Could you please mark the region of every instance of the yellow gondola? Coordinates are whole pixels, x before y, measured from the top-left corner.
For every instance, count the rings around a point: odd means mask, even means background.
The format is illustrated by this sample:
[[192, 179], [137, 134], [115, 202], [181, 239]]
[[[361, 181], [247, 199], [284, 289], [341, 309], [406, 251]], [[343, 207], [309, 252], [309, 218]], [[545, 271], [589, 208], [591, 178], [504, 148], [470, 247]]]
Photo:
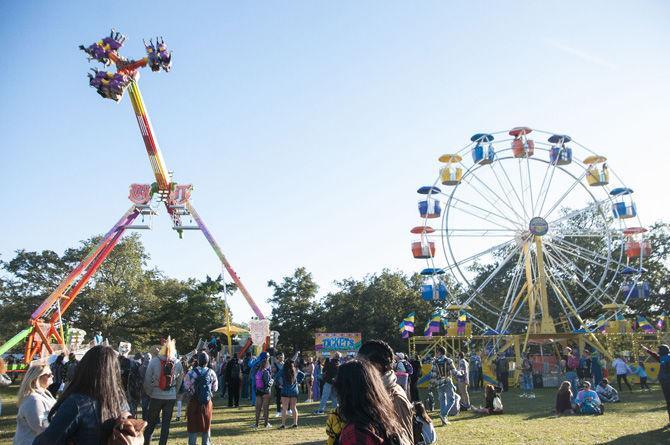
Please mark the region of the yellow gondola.
[[463, 169], [452, 164], [460, 163], [462, 161], [462, 157], [457, 154], [444, 154], [439, 157], [439, 161], [444, 163], [447, 165], [440, 170], [441, 183], [444, 185], [456, 185], [460, 184], [462, 177]]
[[603, 186], [609, 184], [609, 171], [606, 163], [607, 159], [606, 157], [598, 155], [593, 155], [584, 159], [583, 163], [588, 165], [587, 172], [587, 181], [590, 186]]

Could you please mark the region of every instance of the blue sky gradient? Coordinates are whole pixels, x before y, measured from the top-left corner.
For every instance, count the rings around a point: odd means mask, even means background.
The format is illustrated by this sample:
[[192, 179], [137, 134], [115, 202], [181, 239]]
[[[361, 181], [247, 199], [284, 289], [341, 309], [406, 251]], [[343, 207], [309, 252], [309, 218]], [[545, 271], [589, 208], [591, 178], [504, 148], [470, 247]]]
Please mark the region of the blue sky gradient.
[[[667, 217], [667, 198], [662, 198], [669, 156], [663, 134], [669, 117], [670, 3], [659, 1], [449, 2], [445, 1], [241, 2], [3, 2], [0, 6], [0, 41], [4, 42], [0, 66], [0, 185], [4, 193], [5, 217], [0, 227], [0, 255], [7, 260], [17, 248], [61, 251], [83, 239], [106, 231], [128, 207], [127, 185], [154, 181], [128, 98], [117, 104], [100, 98], [87, 84], [88, 61], [77, 46], [98, 40], [113, 27], [129, 37], [122, 53], [132, 58], [144, 55], [142, 40], [161, 34], [174, 52], [171, 73], [142, 72], [140, 86], [166, 162], [179, 183], [194, 183], [193, 201], [237, 271], [263, 309], [269, 313], [267, 279], [278, 279], [302, 265], [312, 271], [325, 293], [336, 278], [359, 277], [386, 267], [411, 272], [421, 267], [411, 259], [409, 228], [418, 223], [415, 188], [435, 180], [438, 154], [464, 146], [474, 132], [499, 130], [521, 125], [567, 133], [610, 159], [610, 166], [633, 188], [644, 225]], [[192, 231], [179, 241], [164, 214], [143, 237], [155, 266], [178, 278], [219, 274], [221, 268], [202, 235]], [[238, 294], [232, 303], [236, 320], [247, 320], [252, 313]]]

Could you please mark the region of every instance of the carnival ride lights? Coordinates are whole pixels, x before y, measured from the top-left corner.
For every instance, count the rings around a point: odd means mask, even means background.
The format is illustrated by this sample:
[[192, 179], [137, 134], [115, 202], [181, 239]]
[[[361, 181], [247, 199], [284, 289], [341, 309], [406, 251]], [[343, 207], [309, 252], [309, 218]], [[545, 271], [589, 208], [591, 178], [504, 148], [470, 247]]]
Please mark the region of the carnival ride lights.
[[[420, 188], [419, 214], [424, 223], [410, 230], [420, 238], [412, 242], [412, 256], [425, 261], [421, 294], [424, 300], [446, 301], [452, 310], [468, 311], [469, 320], [484, 333], [495, 334], [507, 332], [514, 322], [526, 325], [528, 334], [552, 334], [558, 331], [549, 309], [549, 298], [558, 301], [563, 330], [575, 332], [587, 325], [580, 314], [597, 304], [613, 318], [636, 299], [650, 297], [650, 285], [644, 281], [644, 260], [651, 254], [651, 245], [644, 235], [647, 230], [629, 222], [639, 220], [631, 190], [614, 174], [620, 184], [610, 190], [610, 172], [604, 156], [594, 153], [568, 136], [525, 127], [516, 127], [508, 131], [474, 134], [467, 145], [456, 152], [441, 155], [438, 160], [445, 164], [434, 183]], [[497, 324], [491, 327], [470, 312], [471, 305], [497, 316]], [[484, 296], [494, 284], [507, 286], [500, 304]], [[532, 132], [549, 136], [546, 142], [530, 140], [529, 136]], [[442, 228], [431, 227], [429, 220], [442, 217]], [[565, 203], [578, 203], [582, 207], [575, 210], [565, 209]], [[462, 156], [470, 151], [473, 163], [465, 165]], [[575, 155], [583, 156], [583, 163], [573, 162]], [[436, 250], [435, 237], [441, 242], [442, 248]], [[448, 188], [444, 191], [436, 186], [438, 182]], [[480, 267], [487, 259], [490, 268]], [[486, 271], [478, 276], [474, 270]]]
[[[116, 72], [94, 70], [94, 75], [89, 74], [89, 83], [102, 96], [119, 102], [127, 90], [130, 98], [156, 181], [151, 184], [131, 184], [129, 195], [132, 205], [85, 257], [31, 315], [30, 326], [2, 346], [0, 350], [7, 350], [27, 336], [24, 360], [27, 365], [38, 354], [55, 352], [52, 340], [61, 347], [65, 347], [62, 316], [117, 244], [125, 231], [129, 229], [150, 229], [150, 224], [134, 224], [137, 217], [152, 218], [161, 202], [172, 219], [173, 227], [181, 239], [184, 230], [201, 230], [224, 267], [260, 321], [266, 318], [232, 267], [204, 222], [190, 202], [192, 185], [174, 183], [162, 155], [137, 83], [140, 69], [147, 66], [154, 72], [161, 70], [170, 72], [172, 58], [162, 38], [148, 44], [144, 42], [147, 55], [139, 60], [128, 59], [117, 53], [127, 39], [113, 29], [109, 36], [86, 47], [79, 46], [89, 57], [89, 61], [95, 60], [107, 66], [115, 65]], [[192, 224], [183, 224], [185, 218], [189, 218]]]

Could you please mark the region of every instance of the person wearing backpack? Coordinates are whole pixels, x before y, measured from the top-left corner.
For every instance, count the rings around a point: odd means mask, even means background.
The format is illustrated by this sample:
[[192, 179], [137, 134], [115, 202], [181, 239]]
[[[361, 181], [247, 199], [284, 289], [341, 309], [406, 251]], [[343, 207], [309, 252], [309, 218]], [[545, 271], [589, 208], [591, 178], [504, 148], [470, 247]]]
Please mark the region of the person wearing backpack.
[[147, 368], [144, 381], [144, 389], [149, 398], [147, 425], [144, 433], [145, 445], [149, 445], [154, 430], [160, 418], [162, 418], [159, 445], [166, 445], [168, 440], [170, 425], [174, 408], [176, 401], [177, 391], [180, 387], [183, 379], [183, 367], [177, 358], [175, 341], [169, 338], [162, 346], [157, 356], [152, 358]]
[[665, 398], [669, 422], [670, 425], [670, 347], [666, 344], [661, 344], [658, 348], [658, 352], [655, 352], [644, 346], [641, 347], [660, 364], [658, 376], [658, 380], [661, 385], [662, 391]]
[[213, 405], [212, 399], [218, 388], [218, 382], [216, 374], [213, 370], [208, 367], [209, 357], [204, 350], [197, 355], [197, 365], [187, 373], [184, 379], [184, 387], [190, 396], [186, 411], [187, 421], [188, 445], [195, 445], [197, 442], [197, 435], [201, 435], [203, 445], [210, 445], [211, 424]]
[[258, 429], [261, 411], [263, 411], [264, 421], [265, 428], [271, 428], [268, 418], [269, 418], [269, 413], [270, 393], [274, 382], [271, 376], [269, 358], [267, 352], [263, 352], [259, 355], [257, 367], [251, 368], [255, 370], [253, 378], [255, 389], [255, 427]]
[[228, 407], [239, 407], [240, 391], [240, 382], [242, 378], [242, 371], [240, 361], [234, 354], [227, 363], [224, 373], [225, 381], [228, 388]]

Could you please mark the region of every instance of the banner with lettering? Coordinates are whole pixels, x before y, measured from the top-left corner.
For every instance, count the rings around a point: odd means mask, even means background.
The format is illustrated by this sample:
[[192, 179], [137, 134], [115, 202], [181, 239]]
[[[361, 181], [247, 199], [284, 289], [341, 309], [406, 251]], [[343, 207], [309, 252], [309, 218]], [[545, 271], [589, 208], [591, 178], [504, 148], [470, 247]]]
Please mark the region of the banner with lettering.
[[362, 343], [362, 337], [361, 333], [315, 333], [315, 349], [318, 355], [329, 355], [333, 352], [338, 351], [345, 355], [351, 352], [357, 352]]

